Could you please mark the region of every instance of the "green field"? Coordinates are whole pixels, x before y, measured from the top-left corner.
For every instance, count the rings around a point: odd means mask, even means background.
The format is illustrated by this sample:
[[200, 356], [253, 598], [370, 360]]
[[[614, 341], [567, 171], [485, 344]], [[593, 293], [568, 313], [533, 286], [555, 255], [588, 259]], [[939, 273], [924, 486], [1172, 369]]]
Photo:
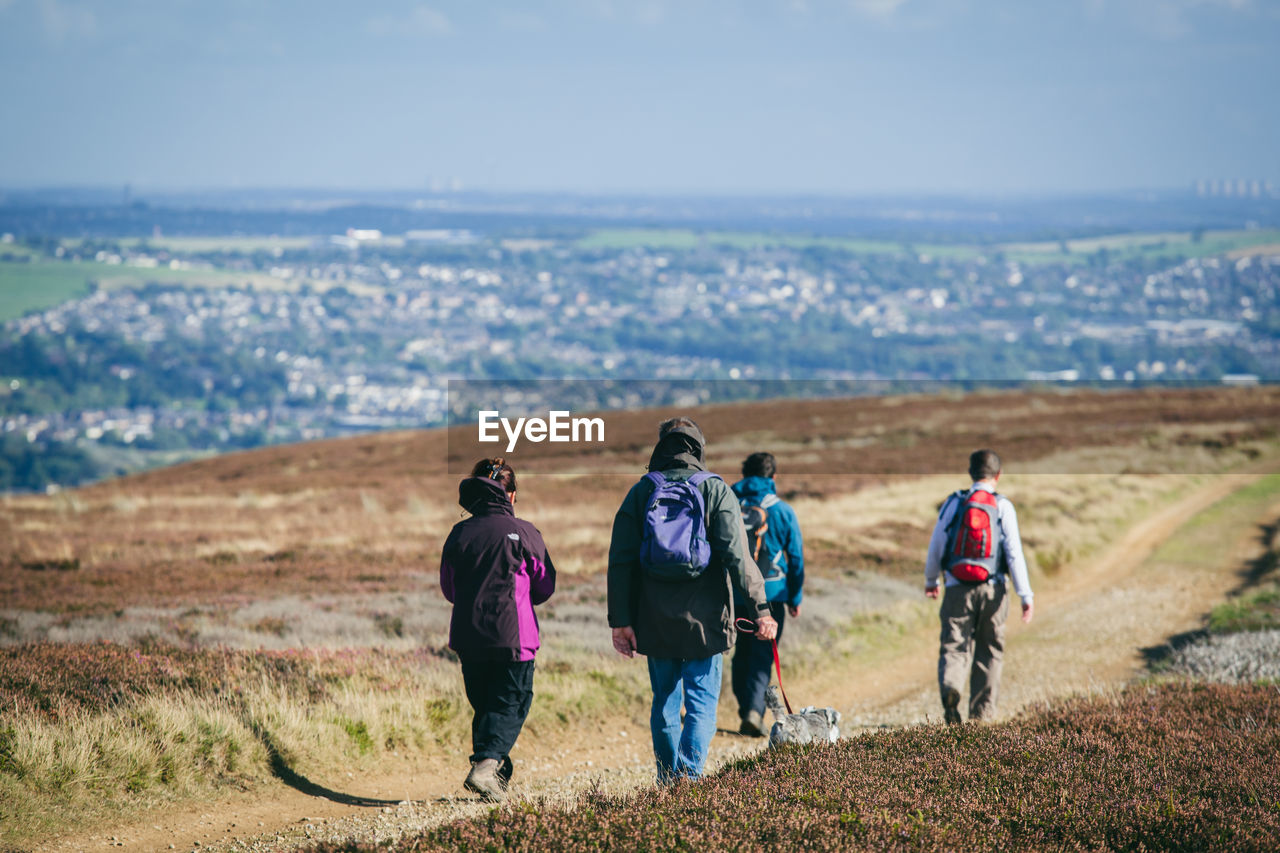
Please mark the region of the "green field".
[[1000, 253], [1010, 260], [1026, 264], [1061, 263], [1081, 263], [1101, 249], [1118, 258], [1149, 256], [1207, 257], [1263, 245], [1280, 244], [1280, 230], [1209, 231], [1196, 240], [1191, 232], [1134, 233], [1073, 240], [995, 244], [988, 246], [973, 244], [921, 244], [836, 237], [813, 237], [746, 232], [718, 231], [699, 232], [688, 229], [617, 228], [597, 230], [577, 242], [577, 248], [617, 250], [645, 247], [654, 250], [689, 250], [704, 246], [726, 246], [740, 249], [782, 247], [801, 249], [819, 247], [859, 254], [902, 255], [913, 254], [960, 260]]
[[598, 230], [577, 242], [576, 247], [583, 249], [625, 249], [642, 247], [657, 250], [687, 250], [705, 246], [714, 246], [744, 249], [777, 247], [796, 248], [825, 248], [859, 254], [889, 254], [896, 255], [917, 254], [960, 258], [975, 257], [982, 253], [980, 247], [960, 244], [913, 244], [891, 241], [835, 237], [825, 237], [725, 231], [698, 232], [686, 229], [619, 228]]
[[1214, 256], [1265, 245], [1280, 244], [1280, 229], [1258, 229], [1254, 230], [1206, 231], [1196, 240], [1192, 232], [1163, 232], [1126, 234], [1064, 241], [1068, 252], [1062, 252], [1063, 242], [1009, 243], [999, 247], [1009, 259], [1025, 263], [1070, 262], [1103, 250], [1118, 258], [1174, 256], [1197, 258]]
[[42, 310], [88, 293], [90, 288], [89, 282], [94, 275], [87, 264], [76, 265], [61, 263], [24, 263], [0, 262], [0, 322], [11, 320], [33, 311]]
[[89, 293], [91, 281], [107, 289], [137, 286], [153, 283], [191, 287], [250, 287], [260, 289], [295, 289], [303, 283], [295, 280], [284, 280], [264, 274], [222, 270], [149, 268], [86, 262], [43, 261], [39, 262], [0, 262], [0, 323], [34, 311], [43, 310]]
[[[218, 235], [212, 236], [160, 237], [141, 238], [133, 237], [113, 239], [109, 241], [124, 249], [136, 249], [143, 247], [182, 254], [229, 253], [247, 254], [259, 251], [307, 249], [326, 238], [318, 236], [281, 237], [277, 236]], [[58, 244], [69, 250], [77, 249], [86, 242], [80, 238], [62, 238]], [[0, 255], [4, 247], [0, 246]]]
[[217, 253], [251, 253], [259, 251], [286, 250], [297, 250], [310, 248], [321, 237], [294, 237], [229, 235], [225, 236], [172, 237], [120, 240], [120, 246], [128, 248], [135, 248], [142, 245], [157, 249], [186, 254]]
[[16, 242], [10, 243], [0, 243], [0, 258], [6, 257], [19, 258], [27, 258], [38, 253], [26, 245]]

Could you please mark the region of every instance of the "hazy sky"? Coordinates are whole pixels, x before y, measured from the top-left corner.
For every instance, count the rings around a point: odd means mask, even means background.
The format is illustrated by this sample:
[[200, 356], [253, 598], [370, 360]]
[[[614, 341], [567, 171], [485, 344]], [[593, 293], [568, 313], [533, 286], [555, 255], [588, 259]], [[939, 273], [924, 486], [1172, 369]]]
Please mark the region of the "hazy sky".
[[1007, 192], [1183, 187], [1199, 177], [1261, 178], [1280, 184], [1280, 0], [589, 0], [426, 2], [411, 0], [0, 0], [0, 185], [119, 185], [129, 180], [138, 189], [244, 187], [422, 188], [455, 178], [470, 189], [748, 193]]

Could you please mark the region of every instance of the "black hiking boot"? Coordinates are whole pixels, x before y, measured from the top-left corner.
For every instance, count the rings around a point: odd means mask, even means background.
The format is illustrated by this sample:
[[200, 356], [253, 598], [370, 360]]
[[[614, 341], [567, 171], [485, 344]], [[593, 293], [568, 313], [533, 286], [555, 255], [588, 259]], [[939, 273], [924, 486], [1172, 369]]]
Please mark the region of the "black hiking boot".
[[949, 725], [960, 724], [962, 720], [959, 708], [958, 710], [961, 697], [958, 691], [948, 687], [943, 694], [944, 718], [945, 722]]
[[757, 737], [761, 737], [765, 735], [762, 716], [759, 712], [753, 710], [747, 712], [747, 714], [741, 718], [739, 733], [746, 736]]

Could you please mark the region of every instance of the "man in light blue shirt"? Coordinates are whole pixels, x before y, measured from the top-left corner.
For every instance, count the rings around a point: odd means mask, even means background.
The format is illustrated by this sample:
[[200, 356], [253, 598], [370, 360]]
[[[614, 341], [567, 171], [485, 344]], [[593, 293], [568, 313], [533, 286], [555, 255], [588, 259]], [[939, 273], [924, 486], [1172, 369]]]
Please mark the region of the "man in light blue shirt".
[[984, 720], [994, 717], [1004, 650], [1004, 632], [1008, 609], [1006, 581], [1012, 575], [1014, 590], [1021, 600], [1022, 622], [1030, 623], [1033, 613], [1033, 599], [1013, 503], [995, 491], [1002, 465], [996, 452], [985, 449], [970, 454], [969, 467], [972, 487], [952, 494], [943, 503], [931, 538], [925, 568], [925, 595], [936, 600], [939, 596], [939, 579], [944, 578], [945, 591], [940, 611], [941, 631], [938, 676], [946, 723], [960, 723], [959, 705], [964, 682], [968, 679], [970, 720]]

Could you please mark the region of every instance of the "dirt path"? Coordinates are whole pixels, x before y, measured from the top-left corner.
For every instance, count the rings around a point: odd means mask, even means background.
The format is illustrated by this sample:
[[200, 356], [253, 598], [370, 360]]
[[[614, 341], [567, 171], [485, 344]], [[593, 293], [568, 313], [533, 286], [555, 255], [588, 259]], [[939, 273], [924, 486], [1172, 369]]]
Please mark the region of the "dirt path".
[[[1250, 535], [1236, 535], [1224, 548], [1208, 577], [1152, 577], [1147, 558], [1188, 520], [1221, 499], [1259, 479], [1259, 473], [1218, 476], [1134, 526], [1101, 556], [1036, 589], [1036, 619], [1028, 628], [1012, 617], [1000, 713], [1008, 715], [1031, 703], [1084, 691], [1117, 689], [1142, 669], [1140, 650], [1200, 624], [1202, 615], [1233, 586], [1239, 568], [1257, 546]], [[462, 763], [448, 767], [402, 763], [373, 774], [350, 773], [342, 780], [314, 780], [339, 789], [348, 800], [364, 798], [359, 805], [304, 793], [281, 784], [189, 808], [168, 810], [123, 827], [61, 839], [45, 845], [42, 850], [94, 850], [112, 846], [141, 850], [194, 849], [259, 850], [287, 849], [312, 839], [385, 839], [458, 816], [482, 813], [486, 808], [461, 792]], [[845, 730], [939, 720], [936, 686], [936, 629], [931, 624], [902, 639], [893, 654], [834, 678], [830, 673], [788, 683], [789, 693], [808, 702], [817, 696], [845, 712]], [[555, 742], [521, 743], [517, 773], [524, 791], [535, 796], [566, 797], [594, 783], [620, 789], [647, 783], [653, 773], [648, 732], [643, 720], [620, 718], [600, 723], [595, 731], [573, 733]], [[713, 744], [713, 761], [758, 749], [762, 742], [722, 732]], [[727, 704], [722, 707], [722, 719], [734, 718]], [[1278, 504], [1268, 510], [1272, 517], [1280, 513]]]

